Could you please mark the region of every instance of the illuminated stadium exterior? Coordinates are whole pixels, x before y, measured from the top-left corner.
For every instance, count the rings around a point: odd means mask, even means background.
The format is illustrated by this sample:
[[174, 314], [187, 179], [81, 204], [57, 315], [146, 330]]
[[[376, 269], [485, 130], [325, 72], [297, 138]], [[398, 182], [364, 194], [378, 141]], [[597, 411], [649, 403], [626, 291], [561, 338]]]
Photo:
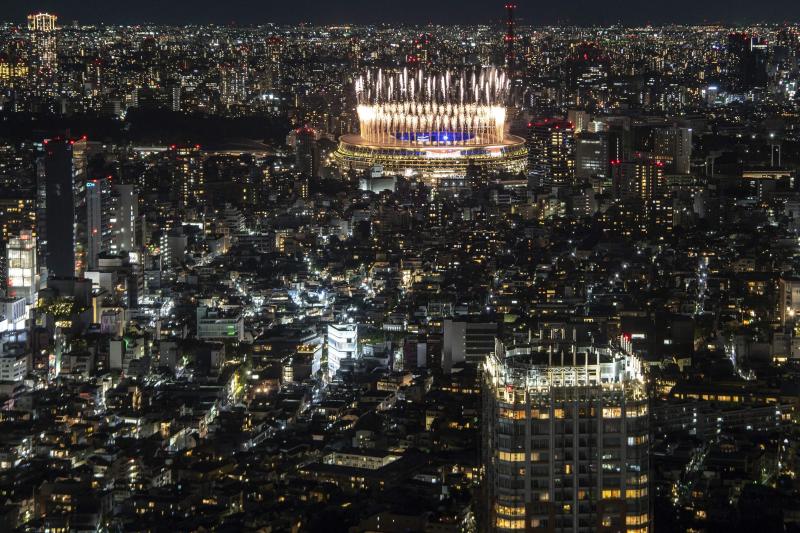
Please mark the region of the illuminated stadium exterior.
[[508, 91], [508, 79], [496, 69], [488, 68], [462, 72], [455, 76], [450, 73], [430, 74], [419, 69], [414, 75], [405, 70], [387, 74], [380, 70], [376, 73], [368, 72], [355, 82], [360, 133], [342, 136], [334, 158], [341, 171], [366, 170], [379, 164], [386, 173], [422, 176], [435, 185], [440, 179], [464, 177], [470, 164], [489, 172], [506, 171], [516, 173], [525, 169], [528, 154], [524, 139], [506, 133], [506, 114], [505, 103]]

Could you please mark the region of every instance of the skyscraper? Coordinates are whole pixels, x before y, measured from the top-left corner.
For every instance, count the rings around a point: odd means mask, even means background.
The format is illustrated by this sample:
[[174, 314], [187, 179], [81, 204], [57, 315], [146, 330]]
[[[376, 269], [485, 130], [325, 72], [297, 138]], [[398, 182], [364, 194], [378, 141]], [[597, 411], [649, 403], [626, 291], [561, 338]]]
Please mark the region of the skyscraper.
[[595, 133], [583, 132], [578, 135], [576, 141], [576, 152], [575, 175], [576, 179], [585, 179], [596, 177], [603, 179], [607, 179], [609, 172], [609, 153], [608, 136], [604, 133]]
[[590, 126], [590, 116], [588, 112], [584, 110], [572, 109], [567, 112], [567, 120], [574, 126], [574, 130], [576, 134], [589, 130]]
[[201, 206], [205, 201], [205, 184], [202, 153], [199, 144], [195, 146], [172, 146], [171, 151], [171, 159], [173, 179], [173, 193], [180, 208]]
[[655, 159], [650, 154], [642, 153], [637, 153], [633, 159], [615, 165], [616, 175], [615, 177], [619, 188], [618, 197], [625, 199], [634, 199], [645, 201], [659, 197], [666, 193], [666, 182], [664, 176], [665, 163]]
[[72, 143], [65, 139], [53, 139], [45, 144], [46, 232], [47, 237], [46, 266], [50, 275], [61, 277], [71, 277], [75, 275], [76, 267], [75, 242], [75, 202], [72, 151]]
[[45, 13], [36, 13], [28, 16], [28, 29], [31, 33], [31, 38], [34, 50], [32, 56], [37, 92], [42, 95], [54, 95], [54, 72], [57, 66], [56, 26], [57, 16]]
[[735, 57], [737, 70], [732, 73], [735, 87], [740, 90], [746, 91], [759, 87], [766, 87], [768, 80], [768, 71], [769, 51], [767, 42], [763, 39], [746, 33], [731, 33], [728, 38], [728, 51]]
[[572, 185], [575, 170], [574, 135], [573, 125], [565, 120], [546, 120], [532, 124], [529, 130], [528, 143], [529, 168], [539, 174], [539, 185], [546, 187], [560, 187]]
[[39, 13], [28, 15], [28, 29], [32, 31], [53, 32], [56, 28], [57, 16], [46, 13]]
[[113, 183], [111, 188], [114, 208], [114, 220], [112, 224], [111, 251], [117, 253], [124, 251], [131, 252], [137, 249], [136, 227], [139, 215], [138, 210], [138, 197], [134, 185], [130, 184]]
[[97, 269], [98, 257], [101, 253], [109, 251], [112, 237], [112, 226], [113, 210], [111, 194], [111, 184], [109, 178], [102, 178], [86, 181], [87, 233], [87, 265], [89, 270]]
[[657, 128], [654, 133], [654, 158], [665, 163], [668, 172], [676, 174], [689, 174], [691, 169], [692, 139], [692, 129], [683, 127]]
[[285, 59], [286, 49], [286, 44], [284, 40], [276, 36], [272, 36], [267, 39], [266, 46], [266, 58], [267, 64], [266, 69], [266, 73], [269, 79], [269, 89], [275, 89], [280, 87], [283, 80], [282, 66]]
[[89, 213], [87, 209], [87, 203], [90, 199], [91, 190], [88, 185], [93, 160], [102, 154], [103, 147], [102, 143], [95, 141], [90, 141], [85, 137], [71, 141], [72, 151], [73, 191], [76, 206], [75, 213], [75, 275], [80, 276], [84, 273], [91, 260], [88, 248], [92, 240], [90, 229]]
[[424, 33], [413, 41], [411, 52], [406, 57], [406, 62], [410, 65], [415, 65], [419, 64], [424, 65], [430, 64], [432, 59], [431, 55], [432, 49], [431, 42], [433, 38], [430, 34]]
[[612, 531], [645, 532], [650, 530], [648, 483], [648, 410], [644, 379], [638, 358], [616, 350], [555, 341], [551, 344], [506, 352], [502, 344], [485, 360], [483, 389], [483, 448], [486, 479], [488, 531], [552, 531], [577, 532]]
[[316, 138], [316, 133], [312, 128], [305, 127], [297, 130], [295, 149], [296, 163], [297, 170], [303, 175], [309, 177], [317, 177], [319, 174], [319, 165], [320, 161], [319, 148]]
[[220, 95], [223, 104], [227, 106], [242, 104], [247, 96], [248, 70], [246, 63], [241, 61], [230, 64], [225, 64], [220, 66]]
[[637, 152], [631, 160], [613, 164], [613, 179], [619, 202], [620, 212], [628, 231], [641, 234], [656, 234], [670, 231], [672, 227], [672, 198], [665, 179], [665, 163], [654, 158], [652, 154]]
[[17, 235], [9, 239], [6, 246], [7, 268], [7, 295], [13, 298], [25, 298], [28, 304], [35, 303], [38, 284], [36, 238], [31, 230], [23, 230]]
[[514, 3], [507, 3], [505, 6], [507, 12], [506, 29], [504, 40], [506, 48], [505, 53], [505, 60], [506, 68], [510, 76], [514, 77], [515, 59], [515, 20], [514, 13], [517, 7]]

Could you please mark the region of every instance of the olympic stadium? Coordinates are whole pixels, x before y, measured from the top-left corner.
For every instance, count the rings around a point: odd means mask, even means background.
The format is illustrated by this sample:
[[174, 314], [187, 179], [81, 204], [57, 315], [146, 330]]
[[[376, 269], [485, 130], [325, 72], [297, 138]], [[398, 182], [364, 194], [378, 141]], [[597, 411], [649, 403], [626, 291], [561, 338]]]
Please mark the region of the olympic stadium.
[[527, 151], [524, 139], [506, 133], [506, 106], [509, 83], [504, 74], [492, 67], [458, 72], [428, 73], [421, 69], [412, 74], [406, 69], [394, 72], [369, 71], [355, 81], [359, 133], [341, 136], [334, 160], [341, 172], [367, 170], [376, 165], [382, 166], [385, 173], [420, 176], [434, 186], [440, 179], [465, 177], [469, 164], [489, 172], [505, 171], [515, 173], [525, 170]]

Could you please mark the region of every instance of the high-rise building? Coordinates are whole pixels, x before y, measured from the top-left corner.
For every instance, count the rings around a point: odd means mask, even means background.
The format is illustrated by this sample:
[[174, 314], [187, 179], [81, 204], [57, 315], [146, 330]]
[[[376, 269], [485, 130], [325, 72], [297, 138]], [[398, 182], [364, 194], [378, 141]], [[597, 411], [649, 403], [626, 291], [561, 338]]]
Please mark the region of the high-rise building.
[[6, 246], [6, 268], [7, 296], [14, 298], [25, 298], [27, 305], [35, 304], [38, 287], [37, 254], [35, 234], [29, 230], [23, 230], [19, 234], [8, 239]]
[[659, 128], [654, 131], [654, 142], [653, 155], [656, 160], [664, 162], [668, 172], [675, 174], [689, 174], [691, 169], [692, 141], [692, 129], [683, 127], [672, 127], [668, 128]]
[[514, 13], [517, 7], [516, 4], [509, 2], [505, 6], [507, 12], [506, 29], [506, 33], [504, 37], [505, 49], [505, 65], [510, 78], [515, 77], [516, 57], [515, 40], [516, 42], [515, 28], [516, 26]]
[[111, 188], [111, 182], [109, 178], [102, 178], [86, 181], [87, 237], [86, 253], [88, 270], [93, 270], [97, 268], [99, 254], [110, 251], [112, 235], [112, 219], [117, 220], [114, 216], [114, 207], [112, 203]]
[[112, 230], [110, 250], [113, 253], [137, 251], [138, 243], [136, 229], [139, 216], [138, 209], [138, 195], [134, 185], [130, 184], [113, 183], [111, 187], [112, 201], [115, 208], [112, 223]]
[[591, 217], [597, 212], [597, 202], [594, 189], [588, 181], [573, 187], [567, 197], [567, 206], [569, 214], [574, 218]]
[[576, 136], [576, 148], [575, 177], [580, 180], [588, 179], [594, 177], [605, 179], [609, 177], [610, 161], [609, 154], [608, 135], [604, 133], [595, 133], [583, 132]]
[[406, 56], [406, 61], [408, 65], [413, 66], [430, 64], [432, 59], [431, 53], [432, 49], [431, 43], [433, 36], [424, 32], [418, 38], [413, 41], [410, 52]]
[[[94, 259], [94, 263], [90, 265], [92, 258], [89, 249], [90, 244], [102, 238], [102, 234], [91, 235], [88, 204], [92, 197], [93, 190], [100, 195], [100, 189], [93, 189], [89, 183], [92, 170], [92, 164], [95, 159], [102, 156], [103, 150], [103, 144], [96, 141], [90, 141], [85, 137], [71, 141], [72, 149], [73, 192], [75, 201], [75, 276], [82, 276], [88, 267], [94, 268], [96, 264], [96, 253]], [[108, 201], [104, 203], [96, 203], [96, 207], [102, 205], [108, 208]], [[107, 195], [108, 189], [107, 184], [102, 189]], [[99, 226], [95, 225], [95, 230]]]
[[103, 151], [103, 143], [96, 141], [91, 141], [84, 137], [75, 140], [72, 144], [73, 174], [75, 178], [76, 190], [76, 195], [78, 194], [84, 182], [89, 179], [90, 163], [93, 159], [101, 155]]
[[46, 13], [38, 13], [34, 14], [28, 15], [28, 29], [32, 31], [51, 32], [56, 30], [57, 16]]
[[731, 73], [735, 88], [745, 91], [760, 87], [766, 87], [768, 80], [768, 72], [769, 54], [768, 43], [760, 37], [744, 33], [731, 33], [728, 38], [728, 51], [735, 59], [736, 70]]
[[634, 159], [615, 164], [615, 180], [619, 189], [618, 194], [620, 198], [646, 201], [663, 195], [666, 191], [667, 184], [664, 175], [665, 164], [647, 154], [639, 153]]
[[199, 145], [193, 146], [171, 146], [171, 160], [173, 179], [173, 193], [179, 208], [196, 207], [203, 205], [205, 201], [205, 183], [202, 152]]
[[652, 530], [648, 488], [649, 465], [648, 456], [648, 406], [644, 379], [639, 361], [636, 357], [615, 349], [566, 343], [506, 351], [498, 341], [498, 348], [486, 360], [483, 375], [483, 444], [488, 531], [643, 532]]
[[571, 185], [574, 177], [575, 165], [575, 156], [574, 129], [572, 124], [565, 120], [546, 120], [531, 124], [528, 137], [528, 156], [530, 169], [538, 169], [539, 174], [539, 185], [546, 187], [562, 187]]
[[28, 29], [31, 33], [31, 39], [34, 49], [31, 59], [33, 60], [32, 69], [34, 73], [36, 91], [41, 95], [54, 96], [54, 75], [57, 65], [56, 27], [57, 16], [45, 13], [37, 13], [28, 16]]
[[636, 227], [629, 228], [634, 233], [648, 234], [669, 231], [672, 226], [672, 199], [664, 176], [665, 163], [654, 158], [651, 154], [637, 153], [632, 160], [613, 164], [613, 179], [618, 198], [626, 205], [622, 212], [626, 213], [627, 225]]
[[0, 344], [0, 380], [7, 382], [21, 382], [24, 378], [28, 370], [27, 355], [25, 350], [7, 343], [2, 343], [6, 345]]
[[339, 369], [343, 360], [355, 358], [358, 356], [358, 347], [357, 324], [330, 324], [327, 329], [327, 338], [328, 376], [333, 377]]
[[320, 158], [319, 147], [316, 138], [316, 133], [312, 128], [305, 127], [297, 130], [296, 135], [295, 147], [296, 167], [301, 174], [308, 177], [317, 177], [319, 173]]
[[65, 139], [53, 139], [46, 144], [44, 157], [46, 188], [46, 226], [47, 244], [45, 264], [50, 275], [61, 277], [73, 277], [76, 271], [75, 234], [75, 197], [72, 152], [72, 143]]
[[227, 64], [220, 66], [219, 70], [220, 74], [220, 95], [222, 103], [227, 106], [242, 104], [247, 96], [248, 68], [245, 61], [232, 64]]
[[310, 186], [309, 177], [301, 176], [295, 183], [295, 192], [301, 199], [306, 200], [310, 197]]
[[279, 88], [283, 80], [283, 76], [282, 67], [286, 52], [286, 44], [284, 40], [276, 36], [273, 36], [267, 39], [266, 45], [267, 73], [269, 80], [269, 84], [270, 89], [274, 89]]
[[73, 193], [75, 204], [75, 261], [76, 265], [75, 276], [81, 276], [87, 267], [88, 260], [87, 247], [89, 242], [87, 214], [87, 191], [86, 184], [89, 179], [90, 171], [90, 162], [102, 153], [103, 144], [95, 141], [88, 141], [86, 137], [71, 141], [72, 154]]
[[627, 155], [630, 151], [629, 140], [630, 142], [629, 136], [624, 128], [619, 125], [611, 125], [608, 129], [603, 132], [608, 135], [608, 149], [609, 163], [613, 162], [618, 163], [628, 158]]

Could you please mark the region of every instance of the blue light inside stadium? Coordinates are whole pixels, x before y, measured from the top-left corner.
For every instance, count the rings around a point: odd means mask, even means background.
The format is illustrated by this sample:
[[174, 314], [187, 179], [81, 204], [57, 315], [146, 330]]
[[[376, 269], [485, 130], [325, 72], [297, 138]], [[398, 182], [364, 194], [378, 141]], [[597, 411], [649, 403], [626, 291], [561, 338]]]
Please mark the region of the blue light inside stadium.
[[467, 132], [455, 131], [457, 132], [441, 131], [433, 132], [403, 132], [394, 133], [394, 137], [400, 141], [433, 142], [461, 142], [473, 139], [475, 135]]

